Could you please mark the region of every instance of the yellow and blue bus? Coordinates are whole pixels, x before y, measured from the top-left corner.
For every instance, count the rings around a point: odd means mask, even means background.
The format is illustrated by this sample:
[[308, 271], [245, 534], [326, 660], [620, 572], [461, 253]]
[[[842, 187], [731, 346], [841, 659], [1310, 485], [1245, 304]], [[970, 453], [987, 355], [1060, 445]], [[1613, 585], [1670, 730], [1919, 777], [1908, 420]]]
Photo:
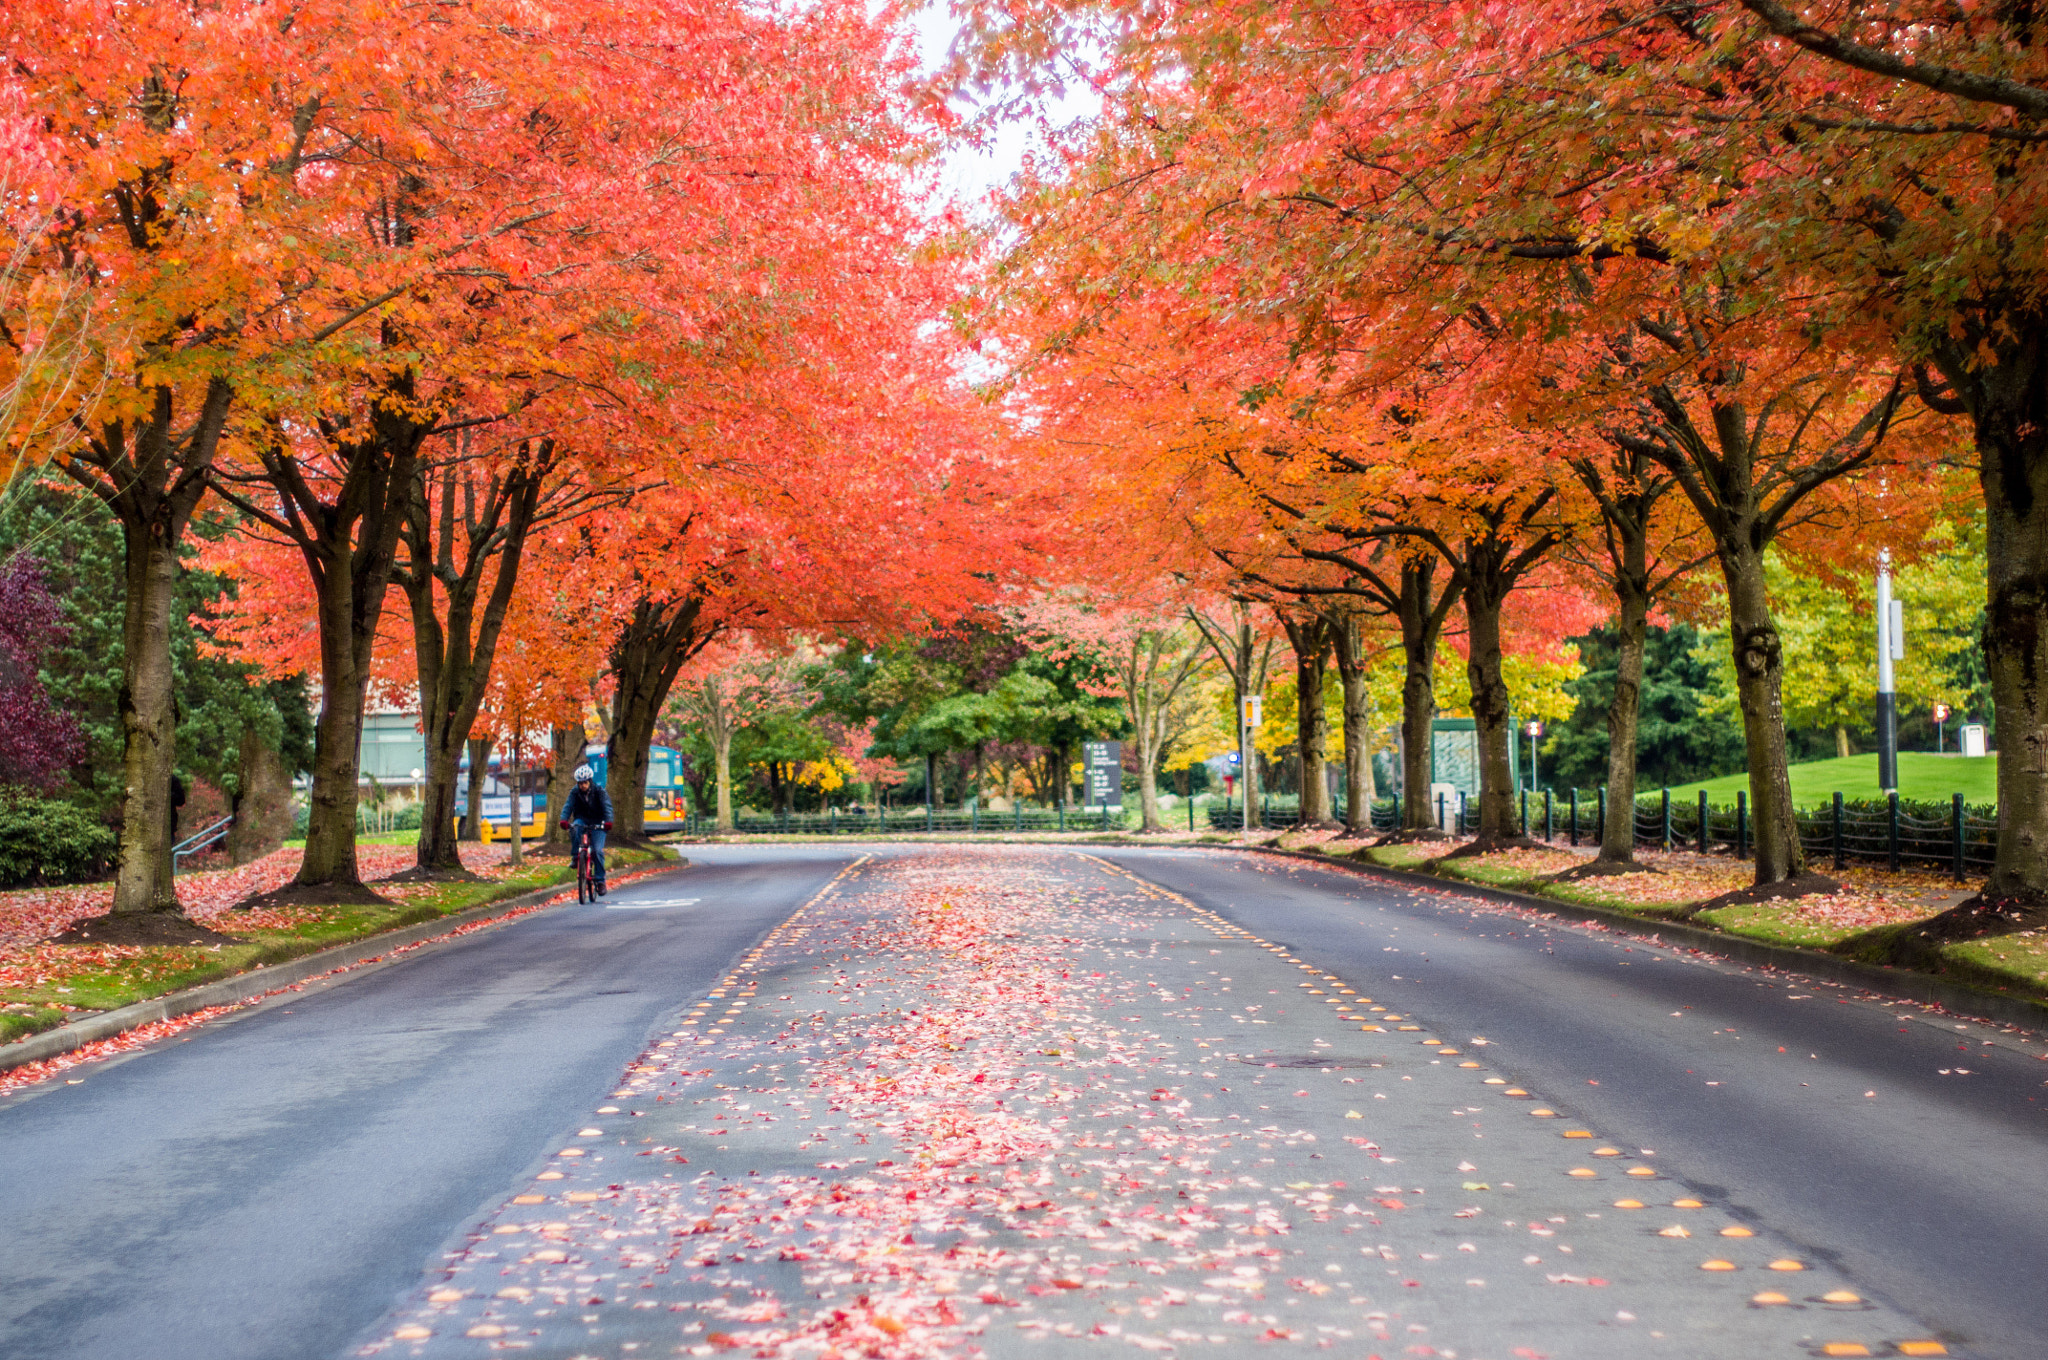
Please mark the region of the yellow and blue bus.
[[[682, 777], [682, 755], [670, 747], [652, 746], [649, 755], [648, 782], [644, 804], [644, 828], [650, 834], [683, 829], [689, 816], [690, 792]], [[485, 840], [509, 836], [515, 793], [508, 783], [509, 770], [502, 756], [492, 754], [482, 782], [481, 798]], [[546, 832], [548, 768], [543, 762], [521, 770], [517, 795], [524, 838], [538, 838]], [[606, 747], [595, 742], [585, 749], [585, 762], [592, 766], [597, 784], [604, 785], [607, 775]], [[467, 811], [468, 763], [465, 755], [458, 778], [456, 811], [459, 819]]]
[[[683, 758], [677, 750], [655, 744], [649, 748], [647, 786], [643, 805], [645, 830], [650, 834], [684, 829], [688, 821], [691, 794], [683, 777]], [[585, 760], [593, 769], [596, 782], [602, 785], [606, 782], [608, 763], [605, 746], [599, 742], [586, 747]]]

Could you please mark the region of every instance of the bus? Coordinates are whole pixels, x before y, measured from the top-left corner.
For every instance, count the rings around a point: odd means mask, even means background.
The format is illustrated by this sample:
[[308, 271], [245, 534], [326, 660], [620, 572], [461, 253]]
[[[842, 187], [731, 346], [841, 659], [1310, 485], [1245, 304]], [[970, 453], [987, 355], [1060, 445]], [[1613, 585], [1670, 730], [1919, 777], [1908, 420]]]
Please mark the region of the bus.
[[[690, 807], [690, 792], [682, 777], [682, 757], [675, 749], [657, 745], [650, 748], [647, 789], [644, 804], [644, 829], [650, 834], [681, 830], [687, 825]], [[508, 763], [495, 752], [488, 762], [482, 783], [481, 798], [485, 840], [509, 837], [515, 792], [510, 786]], [[538, 761], [522, 769], [516, 794], [523, 825], [521, 838], [538, 838], [546, 832], [548, 767]], [[587, 745], [583, 758], [593, 769], [595, 781], [602, 787], [607, 779], [608, 762], [604, 743]], [[468, 760], [464, 756], [457, 786], [456, 814], [459, 819], [467, 812]]]
[[[649, 834], [682, 830], [688, 823], [692, 795], [683, 777], [683, 757], [677, 750], [654, 744], [649, 749], [647, 785], [643, 806], [644, 828]], [[608, 762], [605, 744], [594, 743], [586, 747], [585, 761], [593, 767], [595, 781], [602, 786], [607, 778]]]

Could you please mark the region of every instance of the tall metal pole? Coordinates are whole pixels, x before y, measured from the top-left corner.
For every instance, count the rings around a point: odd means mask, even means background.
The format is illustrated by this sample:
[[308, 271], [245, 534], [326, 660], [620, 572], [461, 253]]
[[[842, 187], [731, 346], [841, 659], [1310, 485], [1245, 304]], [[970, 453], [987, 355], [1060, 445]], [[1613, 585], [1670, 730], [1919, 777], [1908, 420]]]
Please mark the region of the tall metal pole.
[[1243, 774], [1245, 797], [1241, 829], [1246, 840], [1251, 836], [1250, 815], [1255, 803], [1255, 780], [1253, 762], [1255, 758], [1255, 733], [1262, 717], [1262, 695], [1243, 698], [1240, 709], [1240, 763]]
[[1876, 581], [1876, 608], [1878, 628], [1878, 672], [1876, 702], [1876, 732], [1879, 750], [1878, 782], [1882, 791], [1895, 791], [1898, 787], [1896, 706], [1893, 661], [1903, 650], [1892, 598], [1888, 550], [1881, 550]]

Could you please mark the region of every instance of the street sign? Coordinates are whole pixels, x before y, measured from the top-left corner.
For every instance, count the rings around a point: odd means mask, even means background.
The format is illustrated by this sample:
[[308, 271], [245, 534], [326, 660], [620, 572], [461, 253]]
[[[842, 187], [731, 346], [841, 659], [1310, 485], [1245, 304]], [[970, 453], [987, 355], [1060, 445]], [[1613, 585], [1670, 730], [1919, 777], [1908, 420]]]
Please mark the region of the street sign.
[[1933, 706], [1933, 720], [1938, 723], [1945, 722], [1951, 715], [1951, 707], [1943, 703], [1938, 703]]
[[1117, 742], [1089, 742], [1083, 744], [1085, 805], [1091, 807], [1122, 807], [1121, 743]]

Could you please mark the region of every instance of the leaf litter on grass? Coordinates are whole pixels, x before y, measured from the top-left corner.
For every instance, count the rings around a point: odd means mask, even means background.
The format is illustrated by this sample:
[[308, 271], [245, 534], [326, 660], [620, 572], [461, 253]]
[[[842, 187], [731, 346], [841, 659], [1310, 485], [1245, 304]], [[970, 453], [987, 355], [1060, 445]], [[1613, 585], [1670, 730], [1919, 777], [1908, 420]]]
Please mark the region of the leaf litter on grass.
[[[0, 893], [0, 996], [42, 992], [47, 1004], [67, 1012], [93, 1008], [67, 1005], [63, 996], [47, 994], [90, 977], [123, 986], [144, 988], [202, 966], [208, 960], [209, 948], [87, 944], [57, 945], [46, 941], [78, 921], [106, 913], [112, 904], [111, 882], [16, 890]], [[178, 898], [191, 919], [233, 935], [295, 932], [329, 918], [335, 910], [314, 906], [267, 907], [249, 911], [233, 910], [238, 902], [285, 885], [296, 875], [303, 855], [299, 848], [284, 848], [244, 865], [180, 875], [177, 880]], [[417, 857], [413, 846], [363, 845], [357, 851], [362, 874], [373, 879], [411, 867]], [[494, 881], [510, 873], [505, 845], [465, 846], [465, 858], [477, 876]], [[434, 883], [378, 884], [379, 891], [401, 903], [423, 896], [442, 886]]]
[[[1841, 884], [1835, 891], [1749, 907], [1720, 909], [1701, 919], [1714, 924], [1747, 926], [1750, 933], [1769, 934], [1773, 925], [1797, 943], [1829, 943], [1862, 929], [1922, 919], [1938, 913], [1975, 888], [1954, 883], [1950, 875], [1912, 868], [1895, 873], [1875, 865], [1851, 864], [1840, 870], [1822, 869]], [[1636, 858], [1645, 871], [1578, 881], [1556, 887], [1572, 900], [1627, 909], [1681, 907], [1746, 887], [1753, 881], [1753, 869], [1744, 861], [1686, 850], [1637, 849]], [[1543, 890], [1543, 880], [1592, 858], [1591, 848], [1519, 847], [1453, 863], [1454, 871], [1446, 876]]]

